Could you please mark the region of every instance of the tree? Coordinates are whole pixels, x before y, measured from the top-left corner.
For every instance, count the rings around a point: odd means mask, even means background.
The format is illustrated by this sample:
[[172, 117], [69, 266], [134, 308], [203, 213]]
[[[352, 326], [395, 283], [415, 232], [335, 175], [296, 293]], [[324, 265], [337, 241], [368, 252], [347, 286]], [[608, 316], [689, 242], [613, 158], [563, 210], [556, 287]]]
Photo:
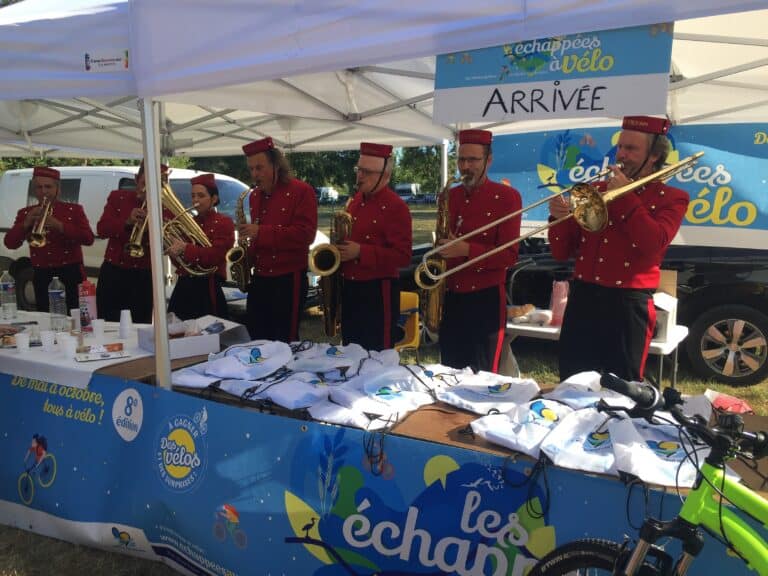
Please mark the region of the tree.
[[[397, 165], [392, 178], [394, 183], [409, 182], [415, 182], [420, 184], [423, 192], [435, 192], [440, 189], [441, 155], [441, 146], [429, 146], [425, 147], [401, 148], [398, 154]], [[452, 145], [449, 151], [449, 173], [452, 173], [451, 166], [455, 167], [455, 150]]]

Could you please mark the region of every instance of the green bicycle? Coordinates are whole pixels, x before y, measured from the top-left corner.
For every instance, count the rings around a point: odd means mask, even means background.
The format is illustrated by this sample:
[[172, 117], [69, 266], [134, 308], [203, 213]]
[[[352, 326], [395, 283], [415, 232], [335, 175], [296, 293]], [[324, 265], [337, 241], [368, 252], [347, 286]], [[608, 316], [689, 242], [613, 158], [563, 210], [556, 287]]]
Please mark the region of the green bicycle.
[[[709, 427], [701, 416], [687, 417], [681, 411], [682, 400], [677, 390], [667, 387], [662, 398], [657, 389], [648, 384], [624, 381], [612, 375], [602, 375], [601, 385], [632, 398], [637, 405], [628, 414], [652, 420], [655, 411], [665, 405], [682, 430], [706, 443], [711, 450], [700, 470], [695, 484], [686, 497], [676, 518], [669, 521], [646, 518], [640, 530], [639, 539], [634, 546], [627, 539], [622, 543], [601, 539], [586, 539], [574, 541], [557, 548], [542, 558], [528, 576], [543, 576], [609, 574], [621, 576], [684, 576], [704, 546], [701, 527], [722, 542], [752, 569], [763, 575], [768, 575], [768, 546], [759, 533], [729, 508], [732, 506], [764, 526], [768, 526], [768, 502], [750, 489], [725, 475], [725, 463], [739, 456], [758, 459], [768, 453], [768, 436], [762, 432], [755, 433], [743, 431], [743, 418], [734, 414], [720, 414], [715, 427]], [[682, 551], [676, 560], [655, 544], [664, 537], [681, 541]], [[611, 407], [603, 403], [598, 409], [612, 411]]]

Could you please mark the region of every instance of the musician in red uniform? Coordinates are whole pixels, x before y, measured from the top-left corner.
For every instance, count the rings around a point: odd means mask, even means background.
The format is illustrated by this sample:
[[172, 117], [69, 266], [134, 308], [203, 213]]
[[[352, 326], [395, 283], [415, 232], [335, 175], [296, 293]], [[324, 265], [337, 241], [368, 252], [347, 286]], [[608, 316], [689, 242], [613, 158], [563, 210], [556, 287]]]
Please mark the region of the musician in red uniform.
[[247, 326], [251, 338], [290, 342], [299, 340], [299, 325], [308, 287], [307, 276], [309, 248], [317, 232], [317, 202], [314, 190], [310, 185], [293, 177], [289, 164], [281, 151], [275, 147], [272, 138], [268, 137], [242, 146], [254, 186], [249, 199], [251, 223], [238, 225], [238, 233], [249, 240], [248, 258], [253, 270], [247, 300]]
[[[471, 367], [475, 371], [483, 370], [508, 375], [517, 375], [518, 371], [506, 333], [506, 278], [508, 269], [516, 264], [518, 251], [515, 245], [483, 259], [447, 278], [443, 320], [440, 328], [439, 339], [442, 364], [457, 368]], [[521, 195], [514, 188], [489, 180], [487, 174], [493, 160], [492, 147], [492, 132], [483, 130], [463, 130], [459, 134], [458, 168], [464, 180], [463, 184], [449, 190], [449, 219], [451, 238], [459, 238], [480, 227], [521, 209]], [[458, 242], [440, 251], [450, 269], [519, 237], [521, 219], [518, 215], [466, 240]]]
[[[144, 166], [143, 160], [136, 175], [136, 189], [121, 189], [110, 192], [103, 213], [97, 224], [97, 235], [108, 240], [103, 263], [99, 274], [96, 293], [98, 316], [109, 321], [119, 321], [121, 309], [129, 309], [134, 322], [151, 324], [153, 300], [149, 242], [149, 234], [145, 229], [139, 243], [145, 253], [138, 257], [130, 255], [128, 248], [129, 240], [134, 229], [142, 224], [147, 214], [145, 201], [146, 197]], [[161, 178], [167, 183], [169, 169], [167, 165], [161, 163]]]
[[45, 222], [45, 245], [41, 247], [30, 246], [30, 253], [33, 269], [33, 282], [37, 310], [46, 313], [49, 309], [47, 287], [55, 275], [65, 284], [67, 309], [79, 308], [78, 286], [86, 277], [83, 262], [82, 246], [91, 246], [95, 239], [87, 218], [81, 205], [60, 201], [60, 171], [45, 167], [34, 167], [32, 187], [39, 204], [19, 209], [14, 224], [5, 236], [4, 242], [7, 248], [14, 249], [19, 248], [29, 236], [38, 223], [43, 211], [42, 203], [45, 197], [52, 205], [52, 211]]
[[[548, 233], [553, 256], [560, 261], [575, 258], [574, 276], [561, 330], [559, 368], [561, 380], [584, 370], [610, 371], [625, 379], [642, 380], [649, 346], [653, 335], [656, 317], [652, 296], [659, 284], [659, 266], [685, 215], [689, 199], [685, 191], [653, 181], [608, 203], [609, 223], [603, 231], [595, 233], [585, 231], [572, 219], [550, 228]], [[617, 144], [615, 160], [624, 167], [612, 166], [613, 176], [599, 187], [602, 192], [615, 189], [657, 171], [664, 165], [670, 148], [666, 135], [670, 124], [668, 120], [650, 117], [625, 117]], [[558, 218], [568, 214], [568, 204], [559, 197], [550, 201], [550, 219]]]
[[[209, 314], [228, 319], [226, 303], [221, 285], [226, 279], [226, 253], [234, 246], [234, 224], [230, 218], [217, 212], [214, 207], [219, 204], [219, 192], [213, 174], [202, 174], [191, 179], [191, 200], [198, 214], [194, 218], [211, 243], [209, 248], [178, 238], [172, 240], [166, 250], [176, 266], [177, 282], [168, 305], [168, 311], [173, 312], [182, 320], [192, 319]], [[200, 276], [192, 275], [180, 265], [180, 260], [190, 266], [204, 268], [213, 268], [212, 272]]]
[[352, 217], [351, 235], [338, 246], [341, 255], [343, 284], [342, 295], [341, 331], [344, 344], [356, 343], [368, 350], [381, 350], [393, 347], [398, 336], [397, 326], [400, 298], [399, 269], [410, 264], [412, 249], [412, 225], [410, 212], [406, 204], [389, 186], [393, 165], [392, 146], [361, 142], [359, 160], [355, 169], [357, 190], [347, 208]]

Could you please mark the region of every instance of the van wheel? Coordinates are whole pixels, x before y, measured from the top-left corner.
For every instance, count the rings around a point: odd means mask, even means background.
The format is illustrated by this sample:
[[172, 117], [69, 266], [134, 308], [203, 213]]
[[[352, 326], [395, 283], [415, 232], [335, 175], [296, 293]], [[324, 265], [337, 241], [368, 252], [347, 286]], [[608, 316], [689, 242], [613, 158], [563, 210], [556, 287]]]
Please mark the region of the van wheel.
[[31, 261], [27, 258], [21, 258], [14, 262], [12, 269], [12, 274], [14, 277], [16, 285], [17, 305], [20, 310], [36, 311], [36, 306], [35, 294], [33, 282], [33, 270], [31, 265]]
[[712, 309], [698, 317], [691, 327], [686, 343], [687, 352], [693, 369], [704, 378], [712, 378], [725, 383], [736, 385], [756, 384], [768, 376], [768, 316], [751, 307], [739, 305], [724, 305]]

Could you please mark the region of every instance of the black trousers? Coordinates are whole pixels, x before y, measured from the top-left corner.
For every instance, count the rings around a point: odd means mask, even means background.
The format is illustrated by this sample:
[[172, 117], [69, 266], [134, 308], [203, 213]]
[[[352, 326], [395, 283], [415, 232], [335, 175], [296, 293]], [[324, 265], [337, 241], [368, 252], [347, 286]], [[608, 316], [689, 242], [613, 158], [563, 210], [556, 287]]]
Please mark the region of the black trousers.
[[464, 293], [446, 291], [443, 316], [439, 333], [441, 364], [459, 369], [469, 366], [476, 372], [482, 370], [512, 376], [518, 376], [517, 364], [511, 352], [510, 341], [505, 332], [506, 324], [506, 296], [503, 284], [474, 292]]
[[341, 326], [343, 344], [357, 343], [367, 350], [382, 350], [392, 348], [402, 332], [397, 326], [399, 318], [400, 286], [398, 279], [380, 279], [364, 281], [354, 281], [344, 279], [342, 289]]
[[307, 269], [273, 277], [261, 276], [253, 276], [246, 301], [247, 327], [251, 338], [281, 341], [288, 343], [299, 340], [299, 326], [304, 307], [308, 286]]
[[133, 321], [137, 323], [152, 323], [153, 298], [152, 289], [152, 275], [150, 269], [123, 268], [115, 265], [110, 262], [104, 261], [101, 267], [96, 290], [97, 308], [99, 317], [109, 321], [120, 321], [120, 310], [130, 309]]
[[58, 276], [65, 287], [67, 308], [67, 315], [70, 309], [79, 308], [78, 285], [86, 279], [82, 264], [76, 263], [58, 267], [44, 268], [33, 268], [33, 282], [37, 311], [42, 312], [49, 312], [48, 289], [48, 285], [55, 276]]
[[212, 275], [205, 276], [179, 276], [168, 305], [168, 312], [173, 312], [182, 320], [194, 319], [209, 314], [225, 319], [229, 318], [225, 299], [221, 285], [222, 281], [219, 277]]
[[572, 284], [564, 316], [559, 343], [559, 373], [561, 381], [578, 372], [594, 370], [611, 372], [622, 378], [637, 381], [642, 380], [649, 347], [653, 336], [656, 318], [651, 289], [633, 289], [611, 288], [574, 280]]

